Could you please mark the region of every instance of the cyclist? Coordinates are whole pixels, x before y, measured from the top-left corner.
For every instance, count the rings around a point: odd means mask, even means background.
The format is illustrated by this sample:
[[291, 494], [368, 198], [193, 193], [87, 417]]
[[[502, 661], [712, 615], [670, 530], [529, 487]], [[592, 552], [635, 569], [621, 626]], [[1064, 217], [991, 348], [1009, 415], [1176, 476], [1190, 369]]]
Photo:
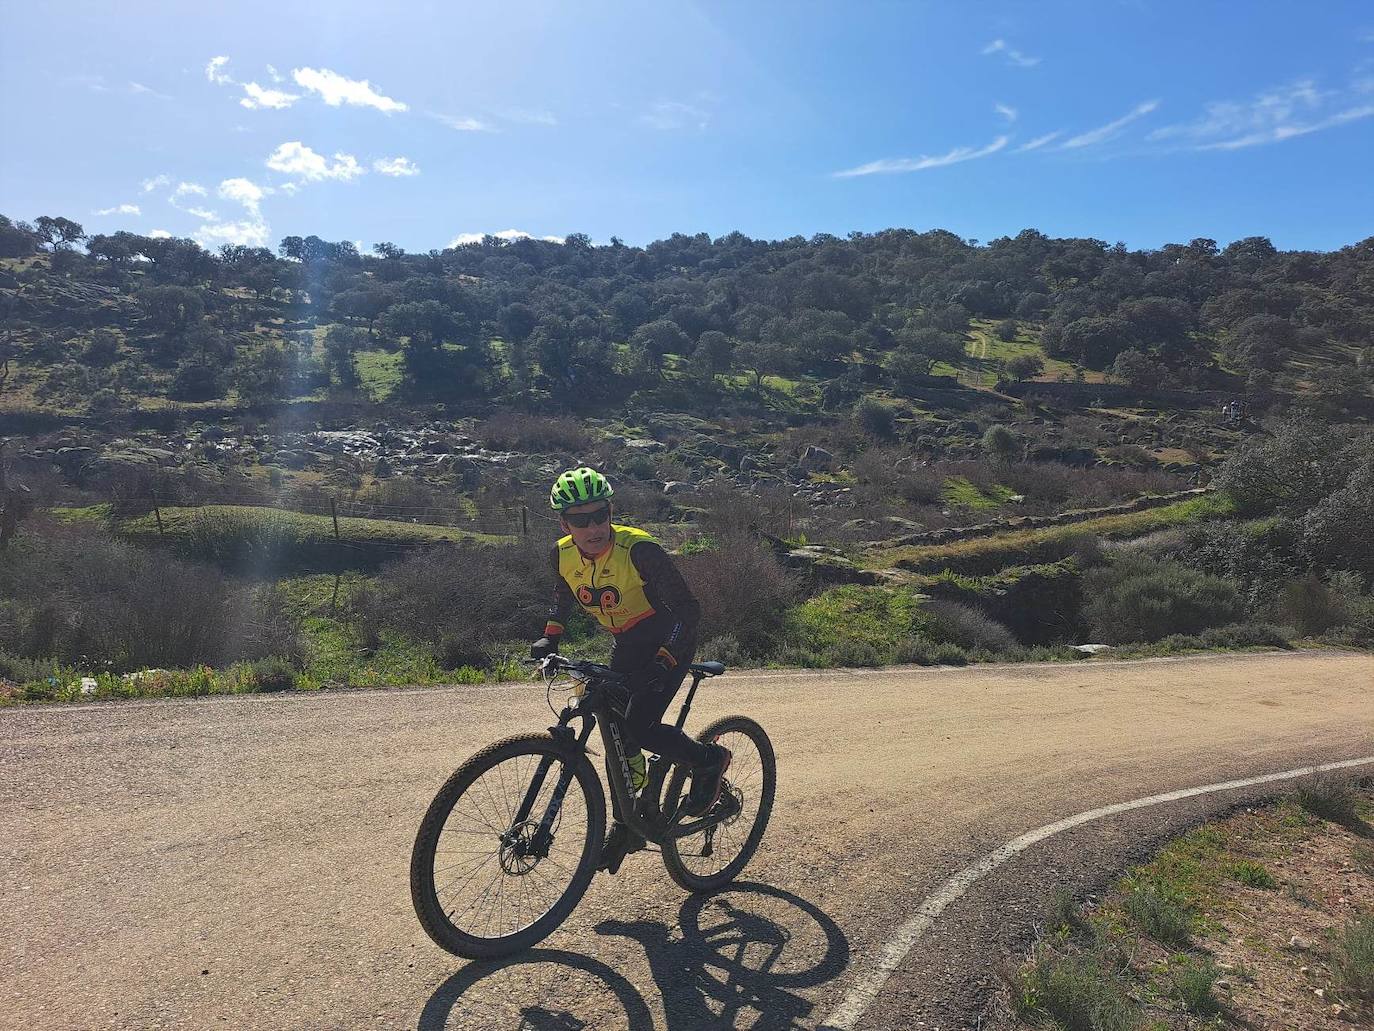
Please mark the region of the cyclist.
[[[684, 679], [695, 648], [701, 608], [666, 551], [644, 530], [611, 523], [613, 489], [603, 474], [584, 466], [561, 473], [551, 489], [551, 507], [558, 512], [565, 536], [552, 548], [556, 595], [542, 637], [531, 646], [531, 655], [537, 659], [556, 651], [567, 620], [578, 604], [614, 637], [610, 667], [626, 675], [630, 698], [625, 715], [631, 753], [639, 745], [692, 769], [692, 783], [683, 807], [688, 816], [704, 816], [718, 801], [731, 753], [722, 746], [696, 741], [676, 727], [662, 722], [665, 711]], [[614, 874], [624, 856], [645, 846], [644, 839], [616, 820], [607, 838], [600, 867]]]

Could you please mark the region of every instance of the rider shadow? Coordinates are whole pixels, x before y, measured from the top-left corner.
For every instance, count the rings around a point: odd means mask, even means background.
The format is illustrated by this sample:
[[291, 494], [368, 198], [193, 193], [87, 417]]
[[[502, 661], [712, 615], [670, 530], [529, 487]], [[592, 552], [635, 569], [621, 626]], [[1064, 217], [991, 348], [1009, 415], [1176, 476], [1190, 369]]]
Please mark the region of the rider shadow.
[[[798, 1028], [815, 1007], [797, 992], [836, 978], [849, 965], [849, 943], [839, 928], [819, 907], [789, 892], [763, 884], [738, 883], [713, 896], [691, 896], [681, 905], [677, 928], [652, 920], [604, 920], [594, 928], [598, 934], [627, 937], [642, 944], [662, 1000], [668, 1030], [744, 1026], [764, 1031]], [[645, 999], [628, 979], [605, 963], [560, 949], [534, 949], [503, 961], [472, 963], [445, 981], [427, 1001], [418, 1023], [418, 1031], [439, 1031], [455, 1025], [519, 1031], [580, 1031], [586, 1027], [623, 1026], [633, 1031], [654, 1031], [656, 1023]], [[499, 1023], [473, 1012], [463, 996], [479, 982], [504, 971], [526, 983], [522, 971], [541, 964], [556, 964], [555, 980], [560, 986], [577, 973], [603, 982], [615, 996], [625, 1018], [607, 1024], [593, 1016], [534, 1004], [506, 1011]], [[556, 1006], [559, 992], [554, 988], [543, 1002]], [[790, 931], [809, 922], [816, 930]]]
[[[603, 921], [594, 928], [600, 934], [625, 936], [642, 943], [662, 996], [667, 1028], [746, 1027], [760, 1030], [799, 1028], [815, 1007], [795, 990], [823, 984], [839, 975], [849, 964], [849, 943], [836, 923], [815, 905], [779, 888], [741, 882], [712, 897], [692, 896], [685, 901], [679, 913], [680, 939], [670, 927], [654, 921]], [[795, 935], [786, 925], [796, 923], [796, 914], [783, 914], [784, 921], [772, 919], [766, 912], [794, 908], [816, 925], [824, 941], [813, 935]]]

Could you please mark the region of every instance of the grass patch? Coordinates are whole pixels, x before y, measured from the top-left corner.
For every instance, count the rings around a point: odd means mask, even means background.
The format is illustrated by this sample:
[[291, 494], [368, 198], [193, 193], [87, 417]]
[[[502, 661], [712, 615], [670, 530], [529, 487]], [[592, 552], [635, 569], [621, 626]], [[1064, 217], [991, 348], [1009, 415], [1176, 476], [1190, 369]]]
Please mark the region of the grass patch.
[[1138, 1007], [1130, 1000], [1120, 980], [1106, 971], [1097, 957], [1092, 953], [1064, 955], [1038, 949], [1032, 963], [1021, 973], [1013, 991], [1013, 1007], [1019, 1017], [1036, 1021], [1053, 1020], [1066, 1031], [1129, 1031], [1139, 1026], [1140, 1016]]
[[1297, 789], [1296, 800], [1303, 809], [1315, 816], [1348, 827], [1357, 828], [1362, 825], [1356, 806], [1357, 796], [1350, 778], [1338, 775], [1320, 774], [1304, 780]]
[[1260, 863], [1250, 860], [1241, 860], [1232, 866], [1230, 874], [1233, 879], [1249, 887], [1264, 889], [1273, 889], [1277, 882], [1271, 873]]
[[354, 362], [362, 389], [373, 402], [382, 402], [391, 399], [403, 381], [403, 355], [399, 352], [383, 350], [361, 350], [355, 353]]
[[1334, 942], [1332, 954], [1332, 967], [1342, 991], [1361, 1000], [1374, 1001], [1374, 915], [1365, 914], [1359, 917], [1338, 934]]
[[1011, 488], [996, 484], [981, 488], [962, 476], [954, 476], [946, 479], [942, 488], [941, 495], [946, 504], [974, 510], [987, 510], [997, 508], [1008, 503], [1015, 493]]
[[336, 543], [332, 518], [256, 506], [207, 505], [196, 508], [166, 508], [161, 510], [163, 530], [160, 534], [153, 514], [125, 520], [116, 527], [119, 534], [146, 545], [159, 544], [172, 548], [185, 557], [244, 572], [270, 574], [291, 571], [371, 568], [414, 547], [447, 543], [495, 544], [507, 538], [454, 528], [376, 519], [342, 517], [338, 519], [340, 539]]
[[1220, 1003], [1213, 994], [1213, 988], [1219, 977], [1219, 968], [1209, 959], [1196, 959], [1183, 957], [1170, 966], [1170, 979], [1172, 983], [1172, 994], [1189, 1013], [1205, 1016], [1221, 1012]]
[[1092, 535], [1112, 539], [1127, 539], [1170, 527], [1230, 515], [1234, 508], [1229, 497], [1213, 493], [1152, 509], [1101, 517], [1063, 526], [1014, 531], [987, 537], [936, 545], [898, 547], [871, 552], [864, 559], [864, 565], [871, 569], [896, 567], [917, 572], [938, 572], [945, 569], [966, 573], [989, 573], [1008, 566], [1050, 563], [1066, 557], [1081, 537]]
[[1122, 905], [1123, 912], [1144, 934], [1166, 946], [1183, 947], [1190, 942], [1193, 930], [1193, 909], [1181, 894], [1166, 884], [1152, 878], [1138, 877], [1128, 883]]

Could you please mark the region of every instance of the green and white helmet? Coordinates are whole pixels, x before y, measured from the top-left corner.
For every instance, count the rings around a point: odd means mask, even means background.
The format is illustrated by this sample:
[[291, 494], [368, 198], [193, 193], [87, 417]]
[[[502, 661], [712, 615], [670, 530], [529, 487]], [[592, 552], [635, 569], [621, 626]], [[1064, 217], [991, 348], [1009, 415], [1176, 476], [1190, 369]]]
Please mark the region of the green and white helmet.
[[551, 490], [550, 499], [551, 507], [556, 511], [562, 511], [570, 507], [596, 501], [609, 500], [613, 494], [613, 490], [608, 480], [600, 473], [589, 467], [583, 466], [564, 472], [558, 477]]

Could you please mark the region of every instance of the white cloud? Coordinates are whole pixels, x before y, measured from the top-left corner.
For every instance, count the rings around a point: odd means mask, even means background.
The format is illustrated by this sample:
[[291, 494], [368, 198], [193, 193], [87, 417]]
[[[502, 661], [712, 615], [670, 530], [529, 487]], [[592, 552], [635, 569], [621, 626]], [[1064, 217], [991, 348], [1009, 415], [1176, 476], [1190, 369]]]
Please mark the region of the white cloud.
[[[456, 247], [481, 242], [486, 236], [492, 236], [504, 241], [511, 241], [521, 239], [537, 239], [531, 234], [522, 230], [508, 229], [492, 233], [459, 233], [447, 246]], [[564, 238], [559, 236], [547, 235], [536, 238], [546, 241], [560, 243], [564, 242]]]
[[1015, 122], [1018, 116], [1018, 112], [1015, 108], [1000, 102], [994, 105], [995, 112], [1007, 119], [1008, 122]]
[[218, 217], [214, 211], [190, 203], [188, 198], [209, 196], [206, 188], [198, 183], [181, 181], [168, 198], [169, 203], [174, 207], [198, 218], [210, 220]]
[[1151, 100], [1139, 104], [1125, 115], [1097, 128], [1070, 138], [1061, 145], [1063, 149], [1075, 149], [1094, 145], [1105, 141], [1115, 136], [1128, 124], [1156, 110], [1159, 105], [1159, 100]]
[[1257, 145], [1282, 141], [1317, 132], [1374, 116], [1374, 105], [1366, 105], [1343, 110], [1315, 122], [1285, 124], [1237, 138], [1201, 145], [1198, 150], [1231, 150]]
[[269, 227], [260, 220], [244, 220], [233, 222], [212, 222], [202, 225], [192, 234], [192, 238], [208, 249], [225, 244], [258, 247], [266, 246], [269, 236]]
[[408, 110], [407, 105], [376, 92], [367, 80], [351, 80], [328, 69], [306, 68], [293, 69], [292, 76], [298, 86], [316, 93], [330, 106], [339, 106], [343, 104], [372, 107], [385, 113], [402, 112]]
[[327, 179], [350, 180], [364, 174], [364, 169], [353, 156], [342, 152], [335, 153], [332, 165], [325, 157], [298, 141], [282, 143], [266, 160], [266, 166], [270, 169], [289, 175], [298, 176], [307, 181], [318, 181]]
[[128, 88], [131, 93], [147, 95], [164, 100], [169, 100], [173, 98], [141, 83], [134, 81], [129, 81]]
[[640, 115], [639, 122], [655, 130], [668, 131], [694, 127], [699, 130], [705, 130], [709, 122], [710, 116], [708, 112], [692, 105], [676, 101], [657, 101], [647, 113]]
[[155, 176], [145, 179], [141, 183], [142, 192], [147, 193], [168, 185], [170, 185], [171, 180], [169, 176], [165, 174], [159, 174]]
[[457, 131], [472, 132], [486, 132], [495, 131], [494, 126], [475, 117], [464, 117], [452, 116], [433, 112], [432, 117], [448, 127]]
[[132, 215], [141, 215], [141, 210], [139, 206], [131, 203], [124, 203], [110, 208], [96, 210], [93, 214], [100, 215], [109, 215], [113, 214]]
[[268, 191], [245, 178], [237, 177], [224, 180], [219, 185], [218, 194], [221, 198], [241, 204], [251, 212], [256, 214], [259, 209], [259, 203]]
[[300, 99], [300, 95], [287, 93], [283, 91], [262, 87], [256, 82], [242, 83], [245, 95], [239, 102], [241, 106], [251, 109], [267, 108], [274, 109], [286, 109]]
[[1005, 56], [1009, 63], [1019, 67], [1031, 67], [1036, 65], [1040, 62], [1041, 58], [1026, 55], [1020, 51], [1009, 46], [1004, 39], [998, 38], [991, 42], [980, 52], [984, 55], [989, 55], [1001, 53]]
[[386, 159], [378, 159], [373, 162], [373, 169], [381, 174], [396, 177], [406, 177], [420, 175], [420, 169], [407, 157], [401, 156], [396, 158]]
[[189, 195], [207, 196], [208, 192], [205, 187], [193, 182], [182, 181], [178, 185], [173, 195], [173, 199], [180, 199]]
[[1015, 153], [1020, 153], [1034, 150], [1044, 146], [1062, 135], [1062, 130], [1057, 130], [1043, 135], [1029, 141], [1016, 149]]
[[211, 82], [217, 85], [224, 85], [232, 83], [233, 79], [223, 71], [229, 60], [228, 56], [215, 56], [205, 66], [205, 77]]
[[842, 178], [856, 177], [876, 174], [892, 174], [919, 171], [986, 157], [1003, 149], [1009, 141], [1009, 136], [1002, 135], [983, 148], [957, 147], [942, 155], [913, 158], [898, 158], [882, 159], [854, 168], [833, 173], [833, 177]]
[[267, 63], [266, 68], [272, 81], [279, 84], [285, 81], [284, 77], [280, 75], [275, 67]]
[[1312, 80], [1300, 80], [1261, 92], [1247, 102], [1217, 101], [1206, 104], [1203, 115], [1194, 121], [1167, 126], [1152, 132], [1147, 139], [1152, 141], [1179, 140], [1198, 150], [1231, 150], [1288, 140], [1374, 116], [1374, 105], [1362, 102], [1364, 95], [1374, 88], [1374, 81], [1354, 80], [1348, 93], [1319, 90]]
[[173, 234], [166, 230], [159, 228], [155, 228], [147, 234], [150, 238], [159, 239], [165, 239], [172, 238]]
[[280, 192], [292, 196], [300, 190], [301, 184], [294, 182], [287, 182], [276, 188]]
[[192, 216], [202, 219], [211, 220], [217, 220], [219, 217], [217, 213], [211, 209], [193, 206], [179, 208]]

